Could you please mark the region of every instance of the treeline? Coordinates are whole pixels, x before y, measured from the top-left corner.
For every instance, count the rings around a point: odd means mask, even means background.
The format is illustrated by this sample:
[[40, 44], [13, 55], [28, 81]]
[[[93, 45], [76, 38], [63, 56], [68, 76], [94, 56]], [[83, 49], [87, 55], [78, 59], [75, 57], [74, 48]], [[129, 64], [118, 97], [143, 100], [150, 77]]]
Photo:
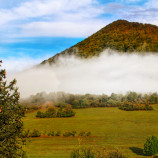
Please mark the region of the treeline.
[[120, 107], [120, 109], [127, 110], [151, 110], [151, 108], [149, 105], [158, 103], [158, 95], [157, 93], [145, 94], [139, 94], [135, 92], [130, 92], [124, 95], [120, 94], [117, 94], [113, 93], [109, 96], [105, 94], [100, 95], [84, 94], [86, 95], [73, 94], [61, 92], [53, 92], [48, 94], [44, 92], [40, 93], [35, 94], [37, 95], [32, 95], [28, 98], [24, 100], [21, 100], [21, 104], [26, 108], [26, 111], [31, 111], [32, 108], [36, 109], [41, 107], [41, 105], [48, 107], [49, 106], [54, 106], [59, 108], [62, 107], [66, 106], [67, 104], [71, 105], [73, 109], [81, 108], [100, 107]]

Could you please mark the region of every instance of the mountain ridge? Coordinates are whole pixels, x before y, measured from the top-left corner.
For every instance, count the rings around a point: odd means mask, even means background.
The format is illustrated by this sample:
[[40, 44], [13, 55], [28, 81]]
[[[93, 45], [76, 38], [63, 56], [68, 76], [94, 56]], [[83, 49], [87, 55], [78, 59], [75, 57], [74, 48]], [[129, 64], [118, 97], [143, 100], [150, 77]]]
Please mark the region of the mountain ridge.
[[110, 49], [115, 50], [121, 53], [129, 53], [136, 52], [140, 54], [144, 53], [145, 52], [149, 52], [158, 53], [158, 26], [150, 24], [144, 24], [136, 22], [129, 22], [125, 20], [117, 20], [107, 25], [98, 31], [82, 41], [71, 47], [59, 53], [52, 57], [47, 60], [44, 60], [41, 64], [49, 63], [53, 63], [57, 60], [59, 56], [67, 55], [74, 55], [78, 56], [82, 58], [89, 58], [91, 57], [100, 55], [100, 53], [106, 49]]

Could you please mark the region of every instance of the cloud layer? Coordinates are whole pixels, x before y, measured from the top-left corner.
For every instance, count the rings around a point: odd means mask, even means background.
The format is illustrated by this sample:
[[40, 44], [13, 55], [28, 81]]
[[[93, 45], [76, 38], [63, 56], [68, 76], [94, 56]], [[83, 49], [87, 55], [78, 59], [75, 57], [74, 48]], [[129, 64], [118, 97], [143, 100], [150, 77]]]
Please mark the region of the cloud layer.
[[146, 23], [150, 23], [158, 25], [158, 0], [122, 0], [120, 1], [116, 0], [112, 1], [90, 0], [53, 0], [26, 0], [22, 1], [16, 0], [16, 4], [11, 0], [7, 3], [1, 0], [0, 1], [0, 16], [1, 20], [0, 22], [1, 36], [5, 36], [5, 38], [22, 37], [37, 37], [41, 36], [66, 37], [86, 37], [90, 35], [109, 23], [115, 20], [120, 19], [126, 19], [130, 21], [136, 21]]
[[51, 66], [46, 66], [38, 68], [34, 68], [9, 76], [10, 79], [17, 78], [20, 90], [22, 97], [26, 97], [33, 94], [43, 91], [49, 92], [56, 91], [62, 91], [74, 93], [79, 93], [86, 94], [84, 93], [100, 94], [104, 93], [109, 94], [113, 92], [118, 93], [124, 93], [128, 91], [134, 91], [143, 93], [152, 92], [158, 92], [158, 56], [156, 55], [144, 55], [144, 56], [133, 54], [124, 55], [120, 55], [114, 52], [109, 55], [108, 51], [105, 51], [100, 57], [94, 58], [90, 60], [82, 60], [72, 56], [61, 57], [55, 65]]

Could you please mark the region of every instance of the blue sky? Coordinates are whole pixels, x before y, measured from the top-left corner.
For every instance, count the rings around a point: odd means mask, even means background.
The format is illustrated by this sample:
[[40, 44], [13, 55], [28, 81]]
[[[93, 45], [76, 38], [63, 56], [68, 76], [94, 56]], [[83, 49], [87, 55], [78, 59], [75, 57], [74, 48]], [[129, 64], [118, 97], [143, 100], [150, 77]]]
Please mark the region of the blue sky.
[[[18, 64], [23, 64], [25, 57], [30, 65], [36, 64], [41, 61], [73, 45], [87, 37], [113, 21], [120, 19], [125, 19], [129, 21], [135, 21], [145, 23], [149, 23], [153, 24], [158, 25], [158, 0], [4, 0], [0, 0], [0, 56], [6, 63], [11, 61], [13, 59], [20, 62]], [[12, 64], [16, 65], [15, 63]]]

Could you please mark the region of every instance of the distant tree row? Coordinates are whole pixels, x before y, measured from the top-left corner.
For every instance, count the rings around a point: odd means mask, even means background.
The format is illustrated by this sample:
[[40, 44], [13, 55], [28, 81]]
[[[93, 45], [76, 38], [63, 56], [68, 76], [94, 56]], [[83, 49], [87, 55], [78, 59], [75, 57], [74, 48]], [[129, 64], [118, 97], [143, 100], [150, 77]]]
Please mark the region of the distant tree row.
[[44, 92], [40, 93], [38, 93], [35, 95], [30, 96], [28, 99], [22, 100], [21, 99], [21, 103], [25, 108], [27, 112], [27, 110], [29, 111], [40, 108], [43, 105], [47, 107], [51, 105], [59, 108], [63, 107], [62, 108], [68, 104], [72, 106], [72, 108], [81, 108], [100, 107], [120, 107], [120, 109], [127, 110], [150, 110], [152, 109], [151, 104], [157, 104], [158, 102], [158, 95], [157, 93], [145, 94], [139, 94], [135, 92], [130, 92], [126, 94], [125, 95], [112, 93], [110, 96], [104, 94], [100, 95], [96, 95], [88, 94], [82, 95], [72, 94], [61, 92], [53, 92], [48, 94]]

